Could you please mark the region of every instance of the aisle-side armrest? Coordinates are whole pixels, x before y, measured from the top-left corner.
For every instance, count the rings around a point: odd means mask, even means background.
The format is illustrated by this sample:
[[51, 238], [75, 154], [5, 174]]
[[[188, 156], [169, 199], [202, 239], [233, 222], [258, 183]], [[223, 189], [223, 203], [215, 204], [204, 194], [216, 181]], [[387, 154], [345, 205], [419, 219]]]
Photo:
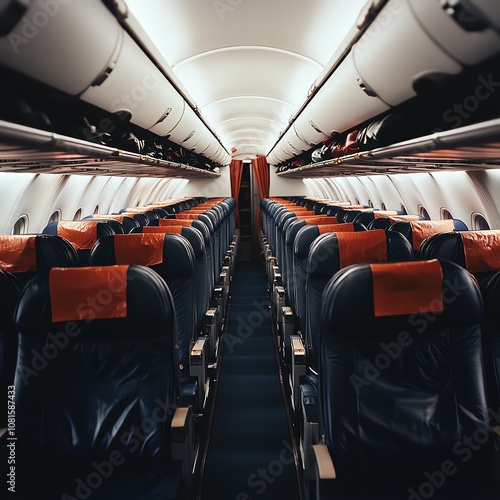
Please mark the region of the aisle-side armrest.
[[315, 462], [314, 466], [315, 470], [316, 494], [316, 500], [323, 500], [329, 498], [333, 498], [336, 484], [336, 472], [334, 464], [329, 452], [328, 447], [324, 444], [317, 444], [312, 446], [313, 450], [313, 454]]
[[301, 338], [299, 335], [290, 335], [291, 363], [290, 383], [292, 394], [292, 402], [295, 412], [299, 412], [301, 406], [300, 397], [300, 385], [305, 377], [307, 368], [306, 359], [306, 350]]
[[197, 409], [201, 412], [204, 405], [205, 399], [208, 389], [208, 352], [210, 343], [209, 338], [205, 336], [200, 336], [194, 343], [190, 351], [189, 362], [190, 376], [197, 379], [198, 386]]
[[170, 431], [171, 435], [171, 456], [172, 460], [181, 462], [182, 471], [182, 485], [185, 496], [190, 494], [190, 487], [192, 480], [192, 474], [196, 452], [195, 445], [193, 419], [191, 407], [177, 407], [171, 421]]

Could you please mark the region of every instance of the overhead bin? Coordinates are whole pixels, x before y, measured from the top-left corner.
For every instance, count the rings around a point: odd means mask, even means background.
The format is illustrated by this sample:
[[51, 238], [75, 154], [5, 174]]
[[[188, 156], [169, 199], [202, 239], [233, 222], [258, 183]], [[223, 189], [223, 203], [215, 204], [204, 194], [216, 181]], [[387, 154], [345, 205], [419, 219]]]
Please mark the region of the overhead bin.
[[[391, 106], [395, 106], [417, 95], [415, 88], [424, 80], [442, 81], [443, 77], [456, 75], [462, 71], [462, 66], [429, 35], [407, 0], [389, 0], [388, 2], [352, 49], [354, 56], [354, 63], [364, 83], [376, 95]], [[414, 4], [421, 2], [427, 6], [426, 17], [435, 6], [443, 3], [436, 0], [416, 0]], [[439, 29], [444, 30], [442, 22]]]
[[81, 96], [83, 100], [112, 113], [124, 113], [129, 114], [131, 123], [154, 132], [159, 135], [166, 135], [177, 125], [183, 113], [184, 101], [182, 97], [166, 79], [153, 63], [127, 33], [123, 32], [123, 43], [119, 54], [108, 77], [99, 85], [89, 87]]
[[454, 6], [452, 2], [438, 2], [434, 0], [410, 0], [410, 5], [416, 17], [427, 32], [436, 42], [458, 61], [465, 65], [472, 65], [477, 64], [500, 51], [500, 3], [496, 0], [470, 0], [457, 2]]
[[84, 2], [79, 1], [67, 2], [56, 1], [50, 2], [32, 2], [26, 11], [19, 10], [19, 20], [9, 32], [0, 38], [0, 63], [18, 72], [71, 95], [78, 95], [90, 86], [106, 78], [120, 50], [123, 32], [116, 19], [100, 0], [88, 0]]
[[304, 152], [310, 149], [310, 145], [303, 141], [297, 134], [295, 128], [294, 123], [287, 131], [284, 135], [281, 141], [279, 141], [283, 143], [283, 148], [285, 152], [289, 152], [290, 156], [295, 156]]
[[322, 131], [324, 137], [341, 133], [389, 109], [388, 105], [373, 93], [363, 80], [356, 69], [352, 52], [348, 55], [327, 81], [320, 89], [308, 105], [301, 120], [306, 120], [312, 128]]
[[181, 118], [175, 127], [168, 134], [169, 139], [185, 148], [200, 154], [208, 149], [211, 144], [218, 144], [217, 140], [190, 106], [185, 104], [183, 113]]

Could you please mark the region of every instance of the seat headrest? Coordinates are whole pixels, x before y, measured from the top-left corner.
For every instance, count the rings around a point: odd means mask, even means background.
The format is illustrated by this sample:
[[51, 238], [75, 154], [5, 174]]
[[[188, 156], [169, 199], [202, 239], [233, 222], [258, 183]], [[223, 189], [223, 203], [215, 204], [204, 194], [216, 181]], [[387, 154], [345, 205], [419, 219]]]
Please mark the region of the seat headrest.
[[468, 231], [460, 233], [463, 245], [466, 267], [469, 272], [474, 273], [500, 271], [500, 230], [490, 230], [488, 231]]
[[0, 235], [0, 269], [9, 272], [14, 273], [33, 272], [37, 270], [36, 248], [35, 244], [36, 236], [24, 235]]
[[382, 328], [394, 328], [423, 334], [431, 327], [463, 327], [479, 324], [484, 314], [482, 299], [476, 282], [466, 270], [451, 262], [444, 260], [431, 260], [383, 264], [362, 264], [347, 267], [336, 274], [327, 285], [323, 296], [322, 315], [322, 325], [333, 332], [364, 328], [363, 335], [369, 335], [371, 327]]
[[412, 237], [412, 245], [414, 250], [419, 250], [421, 243], [430, 236], [437, 233], [448, 232], [454, 231], [454, 225], [453, 220], [428, 221], [409, 221]]
[[[57, 235], [67, 239], [78, 250], [90, 250], [97, 240], [98, 238], [98, 227], [106, 225], [98, 221], [87, 221], [83, 220], [81, 221], [59, 221], [57, 224]], [[107, 234], [113, 234], [112, 230]]]
[[351, 232], [340, 233], [336, 234], [337, 242], [339, 251], [340, 267], [343, 268], [353, 264], [364, 262], [376, 263], [377, 262], [387, 262], [387, 240], [385, 231], [381, 230], [372, 230], [374, 231]]
[[123, 265], [137, 264], [147, 266], [151, 266], [163, 263], [165, 234], [158, 233], [146, 234], [144, 232], [125, 235], [115, 235], [113, 238], [116, 264]]
[[51, 332], [55, 335], [53, 323], [67, 322], [60, 330], [71, 337], [76, 336], [83, 330], [90, 332], [103, 330], [103, 321], [119, 321], [122, 328], [117, 330], [126, 335], [156, 336], [160, 325], [173, 317], [173, 307], [170, 292], [164, 280], [159, 279], [157, 273], [144, 266], [131, 266], [113, 266], [70, 268], [55, 268], [39, 272], [26, 286], [22, 293], [14, 316], [16, 327], [19, 331], [32, 335], [37, 335]]
[[355, 223], [351, 222], [347, 223], [335, 224], [323, 224], [317, 225], [319, 234], [323, 234], [331, 232], [355, 232]]

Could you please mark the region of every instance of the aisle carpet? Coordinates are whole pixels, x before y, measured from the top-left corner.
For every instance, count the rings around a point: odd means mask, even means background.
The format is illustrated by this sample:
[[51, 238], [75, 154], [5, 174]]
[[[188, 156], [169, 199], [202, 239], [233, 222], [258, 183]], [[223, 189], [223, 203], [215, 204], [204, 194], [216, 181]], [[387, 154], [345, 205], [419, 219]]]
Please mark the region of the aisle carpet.
[[212, 428], [202, 482], [201, 500], [276, 500], [280, 499], [299, 500], [297, 475], [291, 451], [292, 437], [290, 436], [280, 383], [278, 364], [274, 344], [263, 270], [258, 262], [239, 261], [233, 284], [232, 297], [215, 405]]

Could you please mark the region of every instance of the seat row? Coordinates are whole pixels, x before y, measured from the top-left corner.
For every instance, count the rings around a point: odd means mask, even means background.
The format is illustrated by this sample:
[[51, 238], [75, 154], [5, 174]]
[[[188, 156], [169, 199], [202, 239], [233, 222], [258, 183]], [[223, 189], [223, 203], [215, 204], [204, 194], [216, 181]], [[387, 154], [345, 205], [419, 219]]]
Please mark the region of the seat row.
[[[436, 364], [448, 347], [441, 346], [433, 353], [435, 339], [430, 339], [424, 356], [420, 354], [424, 368], [411, 357], [406, 366], [399, 366], [404, 345], [394, 344], [383, 328], [372, 335], [371, 318], [377, 315], [369, 304], [380, 299], [390, 305], [386, 316], [395, 317], [394, 324], [415, 330], [419, 325], [424, 333], [441, 322], [433, 318], [434, 297], [418, 299], [426, 280], [418, 279], [427, 267], [439, 265], [444, 270], [451, 265], [450, 276], [457, 273], [470, 289], [471, 277], [445, 260], [453, 260], [462, 266], [469, 262], [469, 270], [481, 279], [487, 276], [479, 300], [480, 310], [470, 313], [481, 319], [483, 303], [487, 304], [486, 319], [482, 322], [482, 346], [487, 372], [488, 403], [499, 408], [499, 378], [500, 358], [498, 318], [490, 319], [495, 310], [494, 304], [500, 297], [490, 297], [495, 284], [487, 290], [487, 283], [500, 279], [500, 273], [492, 277], [500, 268], [500, 262], [492, 263], [491, 253], [500, 248], [499, 232], [449, 232], [455, 229], [468, 229], [459, 221], [441, 221], [445, 224], [407, 219], [401, 214], [377, 214], [372, 212], [360, 212], [351, 223], [329, 224], [315, 214], [289, 216], [288, 213], [301, 214], [306, 211], [288, 201], [278, 200], [263, 200], [264, 221], [261, 242], [270, 284], [270, 292], [274, 298], [277, 318], [276, 330], [279, 345], [282, 350], [285, 372], [289, 374], [291, 403], [301, 424], [301, 448], [306, 480], [312, 479], [313, 446], [329, 430], [319, 427], [319, 421], [325, 426], [332, 425], [331, 390], [324, 392], [317, 388], [326, 387], [324, 368], [334, 361], [345, 370], [334, 383], [350, 382], [351, 386], [341, 390], [342, 397], [348, 394], [355, 406], [361, 402], [355, 390], [365, 385], [375, 389], [370, 377], [384, 372], [372, 359], [379, 360], [382, 364], [394, 354], [401, 372], [395, 376], [397, 387], [402, 373], [415, 371], [432, 380], [428, 374], [440, 369]], [[434, 271], [441, 276], [441, 304], [444, 296], [454, 304], [445, 307], [459, 315], [474, 307], [474, 300], [459, 301], [453, 294], [460, 293], [460, 286], [442, 271]], [[419, 426], [424, 418], [416, 405], [407, 422], [400, 422], [387, 412], [385, 416], [410, 434], [415, 433], [405, 424]], [[324, 338], [331, 329], [337, 343], [344, 344], [346, 359], [337, 357], [337, 352], [324, 353]], [[394, 218], [385, 231], [378, 229], [367, 231], [365, 227], [386, 219]], [[368, 358], [357, 349], [371, 335], [372, 358]], [[343, 407], [336, 399], [335, 425], [345, 425]], [[407, 290], [414, 304], [406, 311], [393, 306], [403, 301]], [[373, 275], [387, 271], [381, 283], [389, 286], [389, 291], [375, 286]], [[409, 394], [393, 392], [389, 395], [412, 401], [412, 384], [405, 388]], [[365, 272], [363, 281], [349, 283], [351, 274]], [[363, 444], [354, 440], [347, 460], [355, 459], [350, 453]], [[406, 273], [412, 278], [398, 285], [398, 278]], [[285, 229], [284, 238], [278, 229], [284, 217], [288, 221], [280, 227]], [[349, 330], [349, 337], [337, 336], [344, 329]], [[367, 406], [372, 414], [375, 421], [378, 410]], [[272, 253], [270, 241], [274, 242], [277, 258]], [[389, 429], [378, 428], [379, 432], [390, 435]], [[461, 244], [468, 246], [466, 260]], [[380, 345], [388, 345], [392, 350], [380, 350]], [[329, 308], [328, 300], [335, 300], [335, 307]], [[478, 384], [485, 386], [481, 371]], [[359, 475], [360, 471], [350, 470], [348, 474]], [[289, 271], [280, 274], [282, 264]], [[400, 405], [396, 398], [390, 405]], [[328, 455], [333, 452], [331, 440]], [[388, 293], [395, 282], [393, 293]], [[382, 320], [374, 319], [376, 325]], [[390, 383], [384, 380], [381, 385]]]
[[[234, 205], [231, 200], [208, 200], [197, 205], [197, 214], [191, 207], [176, 214], [184, 217], [164, 219], [176, 225], [137, 228], [133, 234], [114, 234], [103, 221], [84, 221], [72, 225], [62, 222], [51, 226], [57, 234], [0, 237], [0, 294], [5, 298], [0, 335], [2, 391], [14, 390], [17, 409], [17, 428], [26, 460], [18, 471], [27, 475], [42, 456], [47, 467], [39, 468], [43, 494], [53, 491], [50, 483], [63, 467], [68, 476], [61, 484], [68, 489], [80, 472], [75, 468], [88, 457], [98, 461], [116, 448], [125, 456], [137, 437], [125, 435], [127, 429], [141, 428], [142, 423], [161, 414], [161, 421], [152, 422], [139, 447], [146, 447], [137, 457], [127, 458], [133, 478], [141, 475], [150, 462], [159, 469], [139, 480], [130, 490], [122, 486], [123, 498], [156, 498], [160, 487], [175, 490], [180, 477], [184, 478], [182, 496], [188, 488], [197, 443], [193, 435], [191, 418], [203, 413], [211, 379], [210, 367], [216, 364], [223, 317], [238, 240], [234, 224]], [[216, 232], [210, 232], [199, 217], [209, 210], [221, 215]], [[165, 453], [175, 454], [174, 470], [159, 470], [168, 463]], [[48, 439], [44, 414], [50, 415], [53, 436]], [[78, 250], [86, 250], [86, 266], [81, 266]], [[62, 491], [56, 480], [53, 486], [60, 498]], [[73, 454], [68, 439], [78, 448]], [[37, 443], [33, 450], [27, 451], [31, 442]], [[216, 263], [223, 251], [225, 261]], [[4, 420], [0, 427], [7, 427], [10, 421]], [[183, 407], [179, 415], [175, 410], [177, 405]], [[223, 210], [213, 209], [223, 203]], [[33, 483], [26, 477], [26, 486]], [[218, 253], [209, 252], [216, 246]], [[177, 471], [179, 462], [184, 470]], [[215, 268], [220, 272], [215, 280]]]

